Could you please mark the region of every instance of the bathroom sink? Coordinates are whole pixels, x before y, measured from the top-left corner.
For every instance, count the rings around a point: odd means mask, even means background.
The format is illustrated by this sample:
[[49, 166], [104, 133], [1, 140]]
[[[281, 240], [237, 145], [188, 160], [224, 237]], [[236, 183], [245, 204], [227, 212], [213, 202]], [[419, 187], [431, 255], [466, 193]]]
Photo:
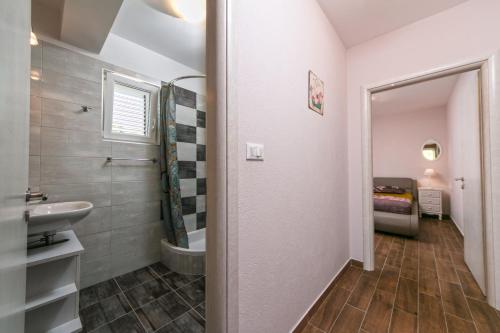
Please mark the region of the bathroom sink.
[[76, 201], [74, 202], [65, 202], [46, 204], [41, 204], [33, 205], [30, 209], [30, 215], [28, 224], [29, 232], [30, 234], [43, 232], [57, 230], [78, 222], [88, 215], [93, 208], [93, 204], [85, 201]]

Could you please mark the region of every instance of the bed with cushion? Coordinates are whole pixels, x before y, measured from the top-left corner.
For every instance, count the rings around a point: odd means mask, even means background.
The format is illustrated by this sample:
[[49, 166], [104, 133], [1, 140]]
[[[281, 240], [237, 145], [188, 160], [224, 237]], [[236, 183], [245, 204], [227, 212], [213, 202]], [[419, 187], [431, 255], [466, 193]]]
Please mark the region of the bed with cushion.
[[418, 194], [416, 181], [410, 178], [386, 178], [374, 177], [374, 218], [375, 230], [409, 236], [417, 236], [419, 225], [418, 208]]

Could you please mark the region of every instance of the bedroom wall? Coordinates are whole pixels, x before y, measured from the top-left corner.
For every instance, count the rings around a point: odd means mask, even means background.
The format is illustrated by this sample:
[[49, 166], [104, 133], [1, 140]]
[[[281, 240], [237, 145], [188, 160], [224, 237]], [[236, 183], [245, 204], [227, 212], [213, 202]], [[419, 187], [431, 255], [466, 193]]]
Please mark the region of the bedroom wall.
[[470, 129], [470, 125], [464, 123], [464, 118], [462, 115], [468, 112], [477, 112], [478, 99], [477, 101], [478, 91], [477, 72], [466, 73], [461, 75], [458, 80], [448, 102], [447, 109], [449, 153], [448, 155], [449, 163], [449, 175], [448, 182], [450, 190], [451, 206], [450, 213], [451, 217], [459, 229], [463, 232], [464, 223], [463, 218], [464, 207], [463, 204], [463, 192], [460, 187], [461, 183], [453, 181], [455, 178], [464, 177], [463, 166], [462, 141], [470, 139], [471, 133], [462, 129]]
[[500, 21], [497, 16], [500, 11], [500, 0], [471, 0], [458, 6], [352, 48], [347, 51], [348, 77], [348, 92], [347, 101], [348, 105], [349, 147], [349, 214], [351, 242], [351, 254], [355, 259], [362, 260], [363, 256], [362, 213], [359, 207], [362, 191], [361, 108], [361, 97], [360, 92], [363, 85], [373, 84], [432, 69], [441, 66], [492, 55], [500, 48], [500, 40], [497, 35], [500, 30]]
[[[433, 168], [437, 173], [431, 180], [430, 186], [443, 189], [443, 210], [445, 214], [449, 214], [449, 200], [448, 135], [446, 107], [440, 107], [424, 110], [391, 114], [383, 114], [374, 115], [373, 120], [373, 173], [375, 177], [406, 177], [417, 179], [419, 186], [429, 186], [426, 179], [423, 175], [425, 168]], [[435, 139], [442, 146], [442, 154], [437, 161], [428, 161], [422, 156], [421, 147], [428, 139]]]
[[[239, 332], [289, 332], [297, 323], [350, 257], [349, 252], [347, 197], [347, 127], [345, 96], [346, 70], [344, 46], [317, 3], [309, 0], [270, 0], [265, 2], [231, 1], [230, 27], [231, 43], [228, 56], [231, 62], [229, 70], [229, 110], [238, 113], [238, 138], [240, 150], [238, 161], [230, 161], [231, 168], [238, 168], [239, 282]], [[308, 70], [314, 71], [325, 82], [325, 114], [322, 116], [308, 109]], [[265, 161], [245, 161], [245, 142], [256, 142], [265, 144]], [[255, 17], [259, 17], [259, 24], [255, 24]]]

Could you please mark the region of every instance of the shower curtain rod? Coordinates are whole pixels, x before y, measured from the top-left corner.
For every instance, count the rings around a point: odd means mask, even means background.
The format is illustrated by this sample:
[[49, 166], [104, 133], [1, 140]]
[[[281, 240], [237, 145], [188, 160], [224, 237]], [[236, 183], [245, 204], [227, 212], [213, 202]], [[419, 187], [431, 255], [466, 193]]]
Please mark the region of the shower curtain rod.
[[191, 75], [189, 76], [182, 76], [174, 79], [169, 82], [165, 85], [163, 86], [170, 86], [174, 85], [174, 83], [180, 80], [195, 78], [206, 78], [206, 75]]

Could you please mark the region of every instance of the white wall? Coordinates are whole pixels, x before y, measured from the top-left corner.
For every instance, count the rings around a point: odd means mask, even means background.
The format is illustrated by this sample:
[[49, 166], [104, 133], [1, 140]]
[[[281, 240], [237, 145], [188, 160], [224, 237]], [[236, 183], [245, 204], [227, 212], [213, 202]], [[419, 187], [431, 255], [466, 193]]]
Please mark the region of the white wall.
[[[169, 81], [177, 77], [189, 75], [201, 75], [205, 74], [194, 69], [184, 65], [172, 59], [157, 53], [121, 37], [110, 33], [99, 55], [99, 59], [153, 78]], [[175, 85], [194, 91], [199, 94], [205, 95], [206, 83], [204, 79], [189, 79], [180, 81]]]
[[[449, 177], [448, 166], [448, 132], [445, 106], [426, 110], [389, 114], [373, 115], [373, 177], [408, 177], [417, 179], [419, 186], [431, 186], [443, 189], [444, 196], [443, 201], [443, 210], [445, 214], [449, 214], [449, 196], [448, 181]], [[421, 146], [429, 139], [435, 139], [442, 147], [442, 153], [439, 159], [435, 161], [426, 160], [422, 155]], [[437, 173], [428, 181], [423, 175], [426, 168], [433, 168]]]
[[449, 154], [449, 181], [451, 204], [451, 217], [459, 229], [463, 232], [464, 224], [463, 215], [464, 211], [463, 204], [463, 192], [460, 187], [461, 183], [453, 181], [455, 178], [464, 177], [463, 165], [465, 156], [462, 149], [464, 140], [472, 140], [471, 133], [463, 129], [470, 129], [470, 124], [464, 124], [464, 113], [477, 112], [478, 102], [478, 89], [477, 72], [461, 74], [450, 97], [447, 107]]
[[[232, 1], [230, 17], [230, 35], [234, 37], [229, 48], [230, 69], [230, 112], [238, 112], [239, 135], [235, 138], [239, 141], [238, 181], [239, 267], [239, 332], [289, 332], [349, 258], [349, 237], [347, 189], [347, 127], [345, 96], [346, 73], [345, 50], [335, 31], [316, 2], [308, 0], [270, 0], [264, 2]], [[325, 82], [326, 107], [324, 116], [308, 110], [307, 103], [309, 69], [313, 71]], [[265, 162], [249, 162], [245, 160], [245, 142], [256, 142], [265, 144]]]
[[362, 260], [363, 247], [362, 234], [362, 214], [359, 206], [362, 191], [361, 146], [361, 86], [387, 80], [474, 58], [491, 56], [500, 46], [498, 35], [500, 24], [498, 17], [500, 10], [500, 0], [471, 0], [466, 3], [365, 43], [349, 49], [347, 53], [348, 73], [348, 92], [347, 101], [348, 105], [349, 147], [349, 217], [351, 232], [351, 255], [356, 259]]

